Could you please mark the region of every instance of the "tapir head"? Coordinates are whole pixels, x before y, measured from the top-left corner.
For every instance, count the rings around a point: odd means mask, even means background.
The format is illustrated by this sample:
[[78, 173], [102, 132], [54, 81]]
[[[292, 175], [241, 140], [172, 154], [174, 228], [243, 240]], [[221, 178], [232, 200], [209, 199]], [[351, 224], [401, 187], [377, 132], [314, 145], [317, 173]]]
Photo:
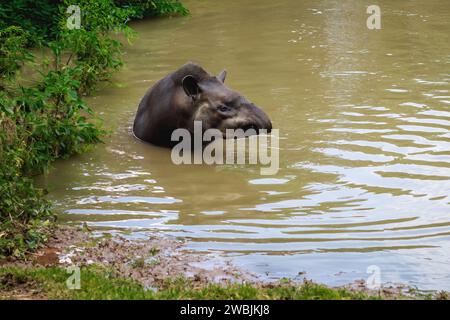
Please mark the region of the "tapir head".
[[198, 80], [194, 76], [190, 75], [185, 76], [182, 81], [182, 85], [185, 92], [192, 100], [194, 111], [192, 121], [201, 121], [204, 130], [212, 128], [219, 129], [223, 134], [228, 129], [243, 129], [246, 133], [251, 132], [260, 133], [262, 128], [270, 132], [272, 128], [272, 124], [266, 113], [257, 106], [249, 101], [243, 96], [237, 92], [227, 87], [224, 83], [227, 73], [224, 69], [218, 76], [214, 76]]

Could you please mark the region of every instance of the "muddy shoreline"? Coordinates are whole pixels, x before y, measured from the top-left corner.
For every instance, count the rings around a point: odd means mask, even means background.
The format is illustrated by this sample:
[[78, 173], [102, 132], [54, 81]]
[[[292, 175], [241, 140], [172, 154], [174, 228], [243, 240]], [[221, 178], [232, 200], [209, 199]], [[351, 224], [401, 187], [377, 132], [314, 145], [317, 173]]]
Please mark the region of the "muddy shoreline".
[[[218, 254], [201, 254], [185, 249], [185, 241], [157, 233], [151, 234], [146, 240], [130, 240], [121, 235], [112, 235], [90, 230], [85, 227], [58, 226], [54, 231], [46, 246], [35, 253], [29, 255], [25, 261], [12, 261], [4, 262], [1, 267], [17, 266], [24, 267], [50, 267], [55, 266], [65, 268], [71, 266], [76, 266], [80, 267], [93, 265], [112, 270], [115, 276], [136, 281], [146, 290], [159, 290], [163, 289], [167, 279], [183, 278], [189, 280], [196, 288], [202, 288], [212, 283], [225, 285], [233, 283], [245, 283], [260, 287], [276, 286], [280, 281], [269, 281], [247, 271], [237, 267], [227, 258]], [[358, 280], [340, 288], [386, 299], [407, 298], [415, 298], [406, 285], [386, 286], [376, 290], [372, 290], [367, 287], [364, 280]], [[311, 281], [305, 278], [301, 281], [288, 280], [292, 284], [300, 284]], [[21, 298], [15, 294], [11, 292], [11, 298]], [[44, 297], [36, 296], [39, 300]]]
[[84, 228], [58, 226], [45, 247], [30, 255], [26, 261], [12, 261], [6, 262], [1, 266], [40, 266], [44, 267], [55, 266], [61, 267], [98, 265], [113, 270], [117, 276], [135, 280], [147, 288], [155, 288], [160, 287], [168, 277], [182, 277], [188, 279], [201, 286], [209, 283], [252, 282], [257, 282], [258, 278], [254, 275], [235, 267], [229, 260], [216, 254], [200, 254], [183, 249], [184, 242], [158, 233], [153, 234], [144, 240], [130, 240], [121, 235], [112, 235], [94, 231], [88, 231]]

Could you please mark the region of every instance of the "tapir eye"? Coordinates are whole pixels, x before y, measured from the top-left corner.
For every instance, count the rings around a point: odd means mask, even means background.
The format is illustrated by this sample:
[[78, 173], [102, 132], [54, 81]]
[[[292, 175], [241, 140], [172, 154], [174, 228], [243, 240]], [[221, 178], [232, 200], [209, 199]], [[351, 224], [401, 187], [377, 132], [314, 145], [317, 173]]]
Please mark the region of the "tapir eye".
[[218, 106], [217, 109], [221, 112], [226, 112], [230, 110], [231, 109], [227, 106], [222, 104]]

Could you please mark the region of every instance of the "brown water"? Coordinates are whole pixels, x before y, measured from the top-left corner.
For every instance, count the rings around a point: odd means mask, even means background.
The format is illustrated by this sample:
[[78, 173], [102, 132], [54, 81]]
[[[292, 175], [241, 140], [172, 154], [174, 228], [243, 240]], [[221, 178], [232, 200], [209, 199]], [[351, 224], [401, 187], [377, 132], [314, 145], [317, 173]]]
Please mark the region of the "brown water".
[[[382, 282], [401, 281], [424, 288], [450, 289], [450, 1], [378, 1], [382, 11], [382, 30], [368, 30], [366, 25], [368, 1], [299, 1], [295, 0], [197, 1], [184, 1], [193, 13], [191, 17], [143, 21], [132, 24], [139, 34], [133, 45], [126, 47], [126, 66], [115, 78], [115, 84], [99, 91], [88, 101], [102, 116], [114, 133], [92, 152], [58, 163], [44, 179], [64, 221], [88, 221], [91, 225], [113, 230], [126, 230], [138, 237], [155, 230], [192, 240], [187, 247], [195, 250], [225, 252], [238, 264], [270, 278], [284, 277], [301, 278], [299, 272], [306, 271], [306, 277], [330, 284], [339, 284], [367, 277], [366, 268], [374, 264], [380, 268]], [[260, 176], [258, 166], [176, 166], [171, 163], [169, 151], [136, 141], [129, 132], [138, 101], [152, 84], [189, 60], [194, 60], [216, 75], [223, 67], [228, 69], [228, 84], [265, 109], [280, 132], [280, 170], [276, 176]]]

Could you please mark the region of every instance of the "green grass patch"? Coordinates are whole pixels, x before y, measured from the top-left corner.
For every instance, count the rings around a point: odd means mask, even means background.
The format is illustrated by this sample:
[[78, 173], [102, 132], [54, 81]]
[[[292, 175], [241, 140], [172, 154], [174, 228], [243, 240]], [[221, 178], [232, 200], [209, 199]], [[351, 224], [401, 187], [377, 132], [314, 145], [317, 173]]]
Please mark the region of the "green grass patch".
[[[287, 282], [268, 286], [262, 286], [247, 284], [229, 284], [225, 286], [214, 284], [210, 284], [198, 287], [193, 281], [182, 278], [169, 279], [157, 290], [150, 289], [146, 290], [138, 283], [131, 280], [115, 277], [112, 272], [95, 266], [81, 268], [80, 275], [80, 289], [68, 289], [66, 282], [71, 275], [64, 269], [59, 267], [43, 268], [24, 268], [14, 267], [0, 268], [0, 297], [4, 299], [13, 299], [18, 297], [14, 292], [19, 290], [22, 295], [26, 292], [37, 292], [43, 297], [50, 299], [78, 299], [87, 300], [98, 299], [102, 300], [121, 299], [127, 300], [144, 299], [217, 299], [236, 300], [257, 299], [294, 300], [325, 299], [329, 300], [352, 299], [375, 299], [380, 298], [360, 293], [356, 293], [343, 289], [335, 289], [309, 282], [298, 285]], [[32, 294], [28, 298], [33, 298]]]

